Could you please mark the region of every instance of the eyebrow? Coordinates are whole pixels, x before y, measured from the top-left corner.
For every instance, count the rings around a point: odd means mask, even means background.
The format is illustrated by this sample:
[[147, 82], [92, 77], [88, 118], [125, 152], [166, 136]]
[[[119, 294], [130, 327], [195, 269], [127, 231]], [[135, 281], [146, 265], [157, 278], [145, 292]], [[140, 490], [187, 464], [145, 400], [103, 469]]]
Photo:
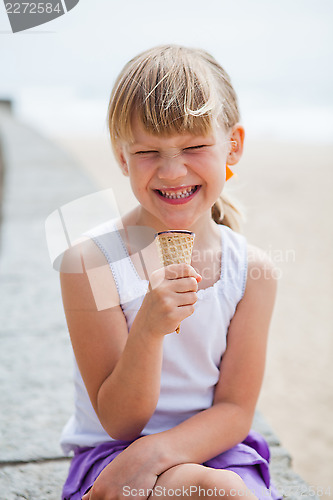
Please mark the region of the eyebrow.
[[[179, 146], [170, 146], [166, 149], [174, 148], [176, 149], [194, 146], [201, 145], [205, 143], [216, 143], [216, 137], [194, 136], [185, 139], [181, 142]], [[128, 148], [133, 148], [154, 149], [163, 149], [164, 146], [160, 146], [152, 143], [133, 142], [128, 144]]]
[[137, 149], [152, 150], [156, 150], [161, 149], [156, 146], [146, 144], [138, 143], [131, 143], [133, 144], [129, 144], [128, 147], [129, 150]]

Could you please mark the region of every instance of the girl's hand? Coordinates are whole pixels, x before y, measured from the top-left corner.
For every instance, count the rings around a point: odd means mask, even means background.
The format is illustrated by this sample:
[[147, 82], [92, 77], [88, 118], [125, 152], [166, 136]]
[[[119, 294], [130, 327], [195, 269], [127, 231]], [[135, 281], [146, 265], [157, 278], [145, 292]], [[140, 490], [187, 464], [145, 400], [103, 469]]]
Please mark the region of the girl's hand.
[[185, 264], [171, 264], [152, 273], [150, 279], [149, 286], [149, 290], [146, 295], [137, 317], [137, 321], [144, 321], [144, 326], [145, 330], [157, 335], [165, 335], [174, 331], [181, 322], [183, 320], [194, 312], [194, 305], [197, 300], [198, 283], [202, 279], [192, 266]]
[[[143, 500], [147, 498], [154, 487], [159, 474], [163, 472], [163, 453], [162, 449], [158, 444], [158, 440], [151, 436], [146, 436], [135, 441], [126, 449], [122, 452], [100, 473], [93, 486], [86, 495], [82, 496], [82, 500], [107, 500], [118, 499], [127, 497], [132, 498], [139, 498]], [[142, 495], [142, 491], [147, 492], [147, 495]], [[139, 489], [141, 494], [139, 496]]]

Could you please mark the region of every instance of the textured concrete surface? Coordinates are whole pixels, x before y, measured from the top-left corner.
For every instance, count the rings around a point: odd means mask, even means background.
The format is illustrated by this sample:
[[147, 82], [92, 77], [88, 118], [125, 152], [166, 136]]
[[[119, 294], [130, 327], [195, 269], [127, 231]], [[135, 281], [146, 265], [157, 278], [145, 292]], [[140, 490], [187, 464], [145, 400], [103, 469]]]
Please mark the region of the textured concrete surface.
[[24, 499], [53, 500], [59, 500], [61, 496], [62, 483], [67, 473], [69, 461], [65, 460], [59, 461], [47, 461], [35, 463], [20, 464], [0, 467], [0, 487], [2, 492], [5, 492], [3, 497], [0, 495], [1, 500], [20, 500]]
[[[44, 223], [48, 215], [62, 205], [96, 190], [92, 183], [65, 153], [30, 128], [18, 123], [7, 111], [0, 109], [0, 134], [5, 166], [5, 177], [0, 262], [0, 409], [0, 500], [28, 499], [51, 500], [60, 498], [61, 489], [70, 461], [64, 457], [58, 444], [60, 431], [71, 412], [72, 405], [71, 362], [72, 354], [61, 303], [57, 273], [51, 267], [45, 240]], [[292, 471], [290, 457], [261, 415], [257, 415], [254, 428], [264, 434], [271, 448], [273, 480], [289, 500], [316, 498], [304, 481]]]
[[21, 498], [34, 499], [58, 499], [69, 464], [69, 459], [64, 460], [58, 443], [61, 429], [71, 413], [72, 403], [72, 354], [61, 303], [58, 275], [52, 268], [47, 249], [44, 225], [48, 215], [66, 202], [94, 191], [94, 187], [88, 179], [66, 154], [31, 129], [19, 123], [6, 111], [0, 109], [0, 133], [3, 159], [5, 164], [0, 257], [0, 409], [0, 500]]

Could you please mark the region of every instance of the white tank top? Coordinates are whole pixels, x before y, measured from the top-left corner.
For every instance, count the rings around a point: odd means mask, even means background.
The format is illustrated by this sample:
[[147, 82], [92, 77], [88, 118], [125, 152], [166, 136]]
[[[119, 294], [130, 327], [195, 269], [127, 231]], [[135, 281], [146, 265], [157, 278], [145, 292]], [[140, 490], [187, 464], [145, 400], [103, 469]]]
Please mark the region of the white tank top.
[[[220, 224], [222, 247], [221, 272], [219, 280], [211, 287], [199, 290], [194, 314], [182, 321], [180, 334], [172, 333], [164, 337], [160, 396], [154, 413], [141, 434], [151, 434], [170, 429], [200, 411], [208, 408], [213, 404], [214, 388], [219, 378], [219, 365], [226, 348], [228, 328], [237, 306], [245, 291], [247, 271], [247, 247], [245, 237]], [[124, 243], [114, 221], [109, 221], [88, 233], [106, 256], [112, 271], [120, 299], [120, 303], [130, 329], [148, 288], [148, 282], [140, 278], [128, 254]], [[62, 448], [66, 454], [78, 446], [92, 447], [112, 439], [102, 427], [93, 408], [74, 358], [75, 406], [74, 413], [63, 430], [61, 441]]]

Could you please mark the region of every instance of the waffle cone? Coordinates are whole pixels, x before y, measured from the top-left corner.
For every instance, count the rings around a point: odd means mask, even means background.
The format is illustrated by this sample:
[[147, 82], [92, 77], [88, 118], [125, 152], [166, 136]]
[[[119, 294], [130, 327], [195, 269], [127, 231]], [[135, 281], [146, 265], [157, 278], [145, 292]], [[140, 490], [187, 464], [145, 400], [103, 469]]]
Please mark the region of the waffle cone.
[[[155, 235], [160, 260], [163, 266], [167, 266], [173, 264], [185, 263], [190, 264], [191, 262], [192, 252], [194, 240], [194, 233], [184, 230], [171, 230], [167, 231], [161, 232]], [[176, 333], [179, 333], [180, 329], [180, 324], [176, 329]]]

